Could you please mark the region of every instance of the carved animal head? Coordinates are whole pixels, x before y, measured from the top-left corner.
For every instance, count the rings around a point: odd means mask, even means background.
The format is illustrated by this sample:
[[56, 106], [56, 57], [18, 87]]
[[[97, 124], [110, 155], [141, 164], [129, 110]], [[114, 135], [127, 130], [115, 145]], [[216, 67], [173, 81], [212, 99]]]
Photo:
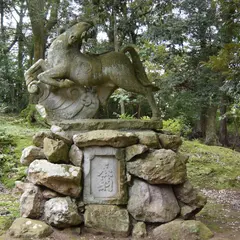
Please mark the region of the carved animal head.
[[79, 44], [81, 45], [82, 40], [87, 31], [93, 26], [89, 23], [85, 22], [81, 22], [76, 24], [69, 29], [67, 30], [68, 34], [68, 44], [70, 45]]

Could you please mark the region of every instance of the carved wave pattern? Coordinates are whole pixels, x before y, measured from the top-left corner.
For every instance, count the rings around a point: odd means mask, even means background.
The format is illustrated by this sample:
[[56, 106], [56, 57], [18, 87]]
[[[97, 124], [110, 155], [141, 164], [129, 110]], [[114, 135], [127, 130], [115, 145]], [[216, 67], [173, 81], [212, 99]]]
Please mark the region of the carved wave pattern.
[[44, 83], [39, 83], [38, 88], [39, 86], [39, 99], [38, 103], [43, 106], [44, 106], [47, 113], [47, 117], [52, 120], [57, 119], [59, 120], [78, 119], [92, 118], [96, 113], [99, 107], [99, 101], [97, 95], [93, 92], [83, 87], [79, 86], [73, 86], [69, 88], [54, 89], [54, 88], [48, 85], [42, 84]]

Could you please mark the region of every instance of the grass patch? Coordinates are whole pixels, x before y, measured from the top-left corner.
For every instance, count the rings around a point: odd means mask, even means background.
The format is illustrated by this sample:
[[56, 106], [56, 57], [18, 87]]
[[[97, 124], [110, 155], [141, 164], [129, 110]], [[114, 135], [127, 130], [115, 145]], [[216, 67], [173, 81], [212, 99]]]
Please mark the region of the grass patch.
[[5, 186], [9, 188], [13, 187], [16, 180], [23, 180], [25, 177], [26, 167], [21, 166], [20, 161], [21, 154], [23, 149], [31, 145], [32, 145], [32, 137], [34, 133], [44, 129], [33, 126], [28, 123], [22, 118], [16, 116], [0, 115], [0, 153], [1, 151], [0, 158], [0, 180]]
[[187, 165], [188, 172], [188, 176], [191, 182], [196, 186], [201, 188], [218, 189], [239, 189], [240, 185], [240, 153], [227, 148], [215, 146], [209, 146], [202, 144], [199, 141], [196, 140], [192, 141], [184, 141], [180, 151], [189, 155], [189, 161]]

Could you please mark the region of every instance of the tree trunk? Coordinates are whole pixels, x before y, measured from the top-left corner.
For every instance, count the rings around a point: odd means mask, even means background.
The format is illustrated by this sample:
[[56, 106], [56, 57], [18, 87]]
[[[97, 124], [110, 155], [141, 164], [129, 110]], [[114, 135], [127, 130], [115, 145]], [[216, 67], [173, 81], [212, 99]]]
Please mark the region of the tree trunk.
[[216, 126], [216, 117], [217, 109], [218, 109], [216, 105], [210, 105], [207, 110], [206, 119], [206, 129], [205, 144], [210, 145], [219, 145], [219, 140], [217, 135]]
[[226, 115], [227, 109], [227, 104], [226, 97], [224, 96], [222, 96], [220, 110], [220, 118], [221, 116], [220, 124], [219, 137], [220, 143], [224, 146], [229, 146], [228, 138], [227, 123], [227, 119]]

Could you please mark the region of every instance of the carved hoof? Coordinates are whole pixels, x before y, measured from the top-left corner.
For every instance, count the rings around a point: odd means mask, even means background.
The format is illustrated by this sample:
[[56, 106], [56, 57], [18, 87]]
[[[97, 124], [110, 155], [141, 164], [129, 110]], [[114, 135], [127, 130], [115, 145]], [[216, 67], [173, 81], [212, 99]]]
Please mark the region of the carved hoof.
[[63, 80], [65, 81], [60, 82], [60, 88], [68, 88], [73, 86], [76, 84], [74, 82], [68, 79]]
[[27, 87], [28, 88], [28, 92], [32, 94], [37, 94], [39, 91], [39, 86], [38, 85], [39, 81], [35, 81], [37, 80], [30, 82]]

